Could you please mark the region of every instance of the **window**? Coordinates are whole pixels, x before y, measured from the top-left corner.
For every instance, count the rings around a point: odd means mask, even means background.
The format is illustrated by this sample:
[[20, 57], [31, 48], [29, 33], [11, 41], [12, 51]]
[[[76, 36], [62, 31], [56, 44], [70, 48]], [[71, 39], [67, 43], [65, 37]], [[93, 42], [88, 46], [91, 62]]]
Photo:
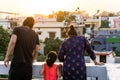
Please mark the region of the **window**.
[[101, 54], [100, 58], [100, 62], [102, 62], [106, 63], [106, 56], [102, 56]]
[[55, 38], [55, 33], [57, 32], [49, 32], [49, 38]]
[[97, 19], [99, 19], [99, 16], [96, 16]]
[[40, 28], [37, 29], [40, 30]]
[[39, 36], [40, 34], [41, 36], [41, 32], [37, 32]]
[[90, 24], [85, 24], [85, 27], [88, 28], [90, 27]]

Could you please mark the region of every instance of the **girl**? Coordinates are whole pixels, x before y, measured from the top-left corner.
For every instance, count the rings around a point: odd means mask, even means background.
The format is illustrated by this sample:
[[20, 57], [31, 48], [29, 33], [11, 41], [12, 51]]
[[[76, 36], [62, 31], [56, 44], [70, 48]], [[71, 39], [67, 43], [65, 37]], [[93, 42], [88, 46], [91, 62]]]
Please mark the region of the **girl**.
[[48, 54], [48, 55], [46, 59], [46, 63], [43, 64], [42, 67], [39, 72], [40, 75], [44, 74], [44, 80], [58, 80], [58, 77], [62, 76], [61, 75], [59, 70], [59, 66], [58, 68], [57, 64], [55, 64], [56, 58], [57, 60], [57, 56], [56, 52], [52, 51], [51, 50]]

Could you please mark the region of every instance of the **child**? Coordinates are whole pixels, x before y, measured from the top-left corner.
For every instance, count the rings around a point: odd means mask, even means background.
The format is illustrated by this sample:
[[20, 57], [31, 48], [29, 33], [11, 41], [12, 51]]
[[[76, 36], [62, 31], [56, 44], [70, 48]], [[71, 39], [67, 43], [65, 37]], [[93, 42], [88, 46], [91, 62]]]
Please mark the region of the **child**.
[[58, 68], [57, 64], [55, 64], [56, 58], [57, 60], [57, 56], [56, 52], [52, 51], [50, 51], [47, 56], [46, 61], [47, 62], [43, 64], [42, 67], [39, 72], [40, 76], [42, 74], [44, 74], [44, 80], [58, 80], [58, 77], [62, 76], [61, 75], [59, 70], [59, 66]]

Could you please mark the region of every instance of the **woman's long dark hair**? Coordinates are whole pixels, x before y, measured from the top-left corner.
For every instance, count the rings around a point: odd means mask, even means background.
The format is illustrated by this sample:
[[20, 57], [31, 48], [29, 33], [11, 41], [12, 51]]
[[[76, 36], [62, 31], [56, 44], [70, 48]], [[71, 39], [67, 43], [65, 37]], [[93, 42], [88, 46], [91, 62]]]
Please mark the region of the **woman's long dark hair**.
[[46, 62], [49, 67], [52, 67], [57, 58], [57, 53], [54, 51], [50, 51], [47, 56], [47, 58]]
[[66, 33], [66, 36], [77, 36], [77, 33], [73, 25], [70, 25], [70, 26]]

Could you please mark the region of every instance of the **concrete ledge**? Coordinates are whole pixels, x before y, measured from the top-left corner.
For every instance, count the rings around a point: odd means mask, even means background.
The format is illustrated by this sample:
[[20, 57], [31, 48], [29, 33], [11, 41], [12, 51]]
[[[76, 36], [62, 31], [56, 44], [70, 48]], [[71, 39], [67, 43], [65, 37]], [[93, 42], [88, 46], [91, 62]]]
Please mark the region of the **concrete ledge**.
[[[99, 79], [97, 80], [108, 80], [107, 70], [105, 66], [104, 65], [100, 66], [99, 65], [95, 65], [92, 63], [86, 63], [87, 69], [87, 77], [95, 77]], [[40, 77], [39, 72], [39, 71], [41, 67], [41, 65], [45, 62], [37, 62], [33, 63], [33, 76], [38, 77]], [[7, 69], [4, 65], [4, 62], [0, 61], [0, 75], [8, 75], [8, 73], [10, 66], [7, 67]], [[55, 63], [58, 64], [59, 64], [59, 62]]]
[[85, 56], [85, 61], [86, 63], [90, 63], [90, 57], [89, 56]]
[[120, 63], [120, 57], [115, 57], [115, 63]]

